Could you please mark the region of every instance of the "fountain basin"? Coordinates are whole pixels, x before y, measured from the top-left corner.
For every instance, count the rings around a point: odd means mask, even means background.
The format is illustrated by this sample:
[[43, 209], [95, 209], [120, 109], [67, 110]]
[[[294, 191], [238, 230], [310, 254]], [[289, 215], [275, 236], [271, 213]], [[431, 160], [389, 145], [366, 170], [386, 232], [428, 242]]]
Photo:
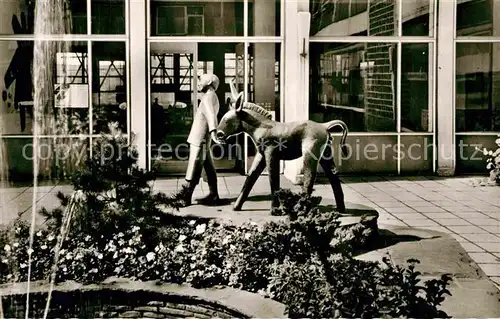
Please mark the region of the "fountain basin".
[[[284, 317], [284, 305], [256, 294], [225, 287], [214, 289], [196, 289], [186, 285], [166, 284], [157, 284], [153, 282], [139, 282], [126, 279], [111, 278], [101, 284], [84, 285], [73, 282], [67, 282], [57, 285], [53, 291], [48, 317], [67, 318], [115, 318], [119, 317], [128, 318], [180, 318], [184, 317], [195, 318], [244, 318], [259, 317], [263, 318]], [[1, 289], [4, 318], [24, 318], [26, 308], [26, 283], [4, 284]], [[31, 286], [29, 318], [43, 318], [49, 286], [46, 282], [33, 282]]]

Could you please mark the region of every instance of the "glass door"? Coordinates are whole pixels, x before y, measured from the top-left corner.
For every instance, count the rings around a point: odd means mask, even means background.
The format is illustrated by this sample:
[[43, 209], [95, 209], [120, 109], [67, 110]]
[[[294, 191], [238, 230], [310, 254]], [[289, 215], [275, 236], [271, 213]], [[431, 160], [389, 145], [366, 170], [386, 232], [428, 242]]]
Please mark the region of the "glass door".
[[150, 92], [149, 119], [148, 123], [149, 135], [148, 143], [150, 150], [151, 167], [161, 174], [181, 174], [186, 171], [189, 149], [187, 138], [191, 127], [197, 99], [197, 60], [196, 43], [151, 43], [149, 56]]
[[[161, 175], [182, 175], [186, 172], [189, 155], [189, 146], [187, 140], [202, 93], [197, 92], [198, 77], [204, 73], [215, 74], [219, 77], [221, 83], [217, 92], [220, 104], [219, 120], [227, 109], [226, 96], [229, 88], [223, 73], [224, 67], [224, 49], [219, 54], [214, 54], [219, 49], [223, 49], [224, 45], [172, 42], [151, 42], [150, 47], [149, 62], [150, 86], [150, 100], [148, 122], [151, 168]], [[215, 165], [219, 172], [232, 172], [238, 169], [238, 154], [229, 151], [228, 146], [212, 145]]]

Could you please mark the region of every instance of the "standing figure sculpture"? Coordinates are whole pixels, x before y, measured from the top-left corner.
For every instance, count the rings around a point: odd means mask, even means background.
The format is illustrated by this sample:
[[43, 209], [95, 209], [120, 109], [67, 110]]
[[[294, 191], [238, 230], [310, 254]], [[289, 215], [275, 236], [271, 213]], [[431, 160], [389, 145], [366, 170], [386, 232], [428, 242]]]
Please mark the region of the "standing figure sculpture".
[[[338, 119], [325, 123], [318, 123], [311, 121], [304, 121], [285, 123], [277, 122], [272, 120], [272, 115], [263, 108], [253, 103], [243, 101], [243, 92], [236, 96], [236, 90], [232, 88], [233, 98], [236, 102], [233, 108], [224, 115], [217, 128], [217, 137], [221, 143], [229, 137], [243, 132], [248, 134], [256, 145], [257, 153], [244, 185], [233, 207], [234, 210], [240, 210], [256, 181], [267, 166], [272, 195], [280, 188], [279, 166], [280, 160], [291, 160], [303, 157], [303, 169], [304, 179], [302, 191], [308, 195], [312, 195], [313, 185], [316, 177], [318, 162], [322, 167], [332, 187], [338, 211], [343, 214], [345, 210], [344, 197], [340, 180], [333, 162], [330, 130], [336, 126], [340, 126], [343, 131], [341, 142], [342, 152], [346, 154], [345, 140], [348, 132], [346, 124]], [[278, 207], [279, 203], [277, 198], [273, 196], [272, 208]]]
[[219, 80], [217, 76], [213, 74], [203, 74], [200, 78], [198, 84], [198, 91], [204, 93], [194, 117], [190, 133], [187, 140], [190, 146], [188, 165], [185, 177], [185, 183], [181, 188], [180, 192], [174, 196], [179, 202], [179, 206], [183, 207], [191, 205], [192, 197], [194, 191], [200, 180], [202, 173], [204, 168], [209, 186], [209, 194], [197, 202], [204, 205], [218, 205], [220, 200], [218, 190], [216, 172], [211, 151], [211, 141], [216, 142], [217, 115], [220, 107], [218, 98], [216, 94], [219, 84]]

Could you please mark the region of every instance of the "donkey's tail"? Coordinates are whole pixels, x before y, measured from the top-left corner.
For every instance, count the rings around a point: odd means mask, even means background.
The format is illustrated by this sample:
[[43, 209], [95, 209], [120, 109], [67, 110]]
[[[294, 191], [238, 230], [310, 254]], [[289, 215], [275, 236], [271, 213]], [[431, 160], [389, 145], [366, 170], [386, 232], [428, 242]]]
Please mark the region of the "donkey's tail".
[[342, 136], [340, 144], [343, 155], [347, 157], [348, 155], [348, 151], [345, 143], [348, 132], [348, 128], [344, 121], [338, 120], [333, 120], [322, 124], [330, 133], [333, 127], [340, 126], [342, 130]]

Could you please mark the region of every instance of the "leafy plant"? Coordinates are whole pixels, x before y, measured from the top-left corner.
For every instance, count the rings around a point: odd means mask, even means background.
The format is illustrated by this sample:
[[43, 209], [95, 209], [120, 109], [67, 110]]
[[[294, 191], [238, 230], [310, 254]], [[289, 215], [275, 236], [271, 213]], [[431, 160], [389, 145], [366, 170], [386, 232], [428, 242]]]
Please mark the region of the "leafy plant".
[[496, 184], [500, 185], [500, 135], [498, 135], [499, 137], [495, 142], [498, 146], [496, 150], [489, 150], [485, 148], [482, 150], [476, 147], [476, 150], [481, 151], [486, 158], [486, 162], [487, 162], [486, 168], [489, 172], [490, 176], [490, 180], [495, 182]]
[[154, 237], [160, 227], [166, 224], [183, 221], [164, 212], [165, 207], [177, 208], [175, 200], [159, 192], [155, 193], [152, 187], [155, 177], [154, 172], [141, 169], [137, 164], [138, 154], [136, 150], [118, 128], [117, 124], [111, 124], [109, 128], [110, 135], [103, 135], [97, 139], [92, 147], [92, 156], [87, 158], [71, 178], [71, 182], [74, 188], [74, 194], [70, 197], [58, 192], [62, 208], [51, 211], [42, 210], [42, 214], [46, 216], [49, 228], [58, 231], [61, 227], [64, 213], [72, 212], [72, 220], [71, 227], [74, 233], [79, 233], [90, 236], [99, 241], [102, 234], [105, 240], [109, 239], [107, 234], [112, 234], [121, 229], [129, 229], [134, 225], [141, 224], [147, 240]]

